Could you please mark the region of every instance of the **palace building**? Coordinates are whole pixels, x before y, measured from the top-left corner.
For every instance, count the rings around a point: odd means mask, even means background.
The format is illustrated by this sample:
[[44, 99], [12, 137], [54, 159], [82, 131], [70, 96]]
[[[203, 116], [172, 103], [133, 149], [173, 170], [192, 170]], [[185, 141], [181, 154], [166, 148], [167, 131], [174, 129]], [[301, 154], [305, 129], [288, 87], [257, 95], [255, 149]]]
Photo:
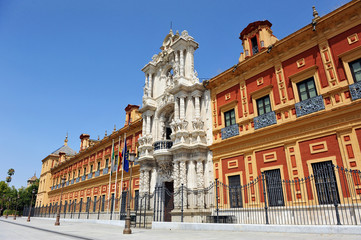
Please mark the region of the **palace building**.
[[[123, 172], [123, 186], [121, 189], [121, 181], [122, 169], [117, 173], [118, 166], [117, 166], [119, 147], [123, 149], [126, 143], [128, 152], [137, 152], [138, 144], [138, 139], [141, 133], [141, 115], [139, 112], [139, 106], [133, 105], [129, 105], [125, 108], [126, 116], [126, 121], [124, 127], [118, 130], [114, 129], [113, 133], [105, 136], [102, 140], [92, 140], [88, 134], [82, 134], [80, 137], [80, 150], [78, 154], [68, 146], [66, 138], [63, 146], [42, 160], [42, 170], [40, 179], [39, 190], [36, 201], [36, 206], [57, 206], [61, 195], [61, 179], [66, 178], [62, 195], [62, 203], [65, 208], [65, 212], [77, 211], [80, 212], [90, 209], [94, 212], [115, 212], [113, 213], [125, 212], [125, 204], [128, 187], [132, 183], [132, 196], [135, 197], [139, 192], [139, 164], [133, 165], [133, 175], [132, 182], [129, 184], [129, 172]], [[114, 158], [113, 162], [111, 161], [112, 149], [114, 145]]]
[[[335, 179], [338, 197], [351, 202], [349, 190], [341, 177], [332, 173], [321, 178], [319, 172], [333, 165], [341, 169], [357, 173], [353, 181], [355, 194], [354, 199], [360, 199], [361, 189], [359, 171], [361, 167], [361, 1], [351, 2], [320, 18], [313, 7], [313, 18], [310, 24], [279, 41], [271, 30], [272, 24], [267, 20], [250, 23], [240, 34], [243, 50], [237, 64], [210, 80], [207, 86], [211, 93], [212, 109], [213, 142], [212, 147], [215, 178], [231, 187], [252, 184], [264, 174], [265, 179], [274, 179], [275, 185], [265, 181], [266, 189], [279, 194], [267, 203], [271, 206], [284, 206], [289, 202], [318, 200], [320, 204], [333, 203], [329, 185], [319, 185], [328, 179]], [[224, 194], [220, 203], [241, 206], [251, 204], [264, 206], [262, 187], [258, 191], [243, 191], [235, 198], [230, 195]], [[309, 177], [314, 178], [316, 185], [308, 184], [309, 191], [314, 190], [312, 194], [296, 186], [288, 188], [282, 187], [283, 180], [299, 183]]]
[[[139, 140], [140, 188], [141, 195], [152, 194], [156, 186], [164, 186], [172, 194], [178, 191], [182, 186], [190, 190], [200, 190], [210, 185], [213, 181], [212, 155], [208, 147], [212, 142], [211, 127], [210, 110], [210, 98], [209, 91], [200, 83], [194, 68], [194, 53], [199, 44], [185, 31], [173, 34], [172, 30], [164, 39], [160, 54], [153, 56], [152, 60], [142, 69], [146, 76], [143, 99], [143, 105], [140, 110], [143, 118], [142, 136]], [[200, 195], [197, 201], [190, 201], [190, 210], [186, 213], [190, 220], [199, 207], [204, 205], [204, 198]], [[180, 195], [177, 195], [174, 200], [174, 205], [167, 209], [166, 213], [171, 211], [173, 218], [179, 217], [181, 208]], [[182, 196], [186, 199], [193, 198], [193, 193], [192, 196]]]
[[[79, 154], [69, 148], [66, 139], [63, 146], [42, 160], [42, 167], [39, 189], [36, 202], [38, 216], [52, 216], [60, 203], [65, 218], [123, 219], [128, 196], [136, 226], [145, 226], [158, 221], [279, 224], [361, 224], [361, 0], [354, 0], [320, 18], [314, 6], [310, 24], [280, 40], [271, 32], [272, 24], [267, 20], [250, 23], [239, 34], [244, 52], [240, 56], [237, 64], [220, 74], [201, 83], [194, 67], [194, 54], [199, 45], [186, 31], [167, 34], [158, 53], [141, 69], [145, 74], [145, 86], [143, 90], [142, 106], [129, 105], [125, 108], [126, 120], [125, 126], [100, 140], [92, 140], [88, 134], [82, 134]], [[119, 149], [126, 145], [129, 152], [137, 153], [131, 183], [129, 173], [119, 170], [111, 159], [112, 149], [115, 153], [115, 163], [118, 158]], [[64, 187], [60, 184], [62, 177], [66, 179]]]

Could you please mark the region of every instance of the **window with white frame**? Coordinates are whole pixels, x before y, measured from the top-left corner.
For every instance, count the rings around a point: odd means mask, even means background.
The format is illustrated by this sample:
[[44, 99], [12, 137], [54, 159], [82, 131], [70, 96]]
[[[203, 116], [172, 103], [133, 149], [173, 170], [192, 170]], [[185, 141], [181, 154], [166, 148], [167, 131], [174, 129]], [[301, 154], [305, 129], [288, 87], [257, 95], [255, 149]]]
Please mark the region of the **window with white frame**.
[[297, 87], [299, 95], [300, 101], [303, 101], [316, 96], [318, 95], [317, 92], [315, 84], [314, 77], [311, 77], [301, 82], [297, 83]]

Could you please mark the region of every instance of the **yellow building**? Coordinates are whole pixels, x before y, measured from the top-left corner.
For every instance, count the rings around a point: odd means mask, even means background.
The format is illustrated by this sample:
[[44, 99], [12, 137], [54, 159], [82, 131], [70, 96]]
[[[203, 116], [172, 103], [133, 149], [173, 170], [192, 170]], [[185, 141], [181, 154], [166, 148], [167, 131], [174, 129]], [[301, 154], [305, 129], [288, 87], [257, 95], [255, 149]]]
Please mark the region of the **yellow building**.
[[[128, 187], [131, 183], [132, 189], [132, 197], [138, 194], [139, 182], [139, 165], [135, 164], [133, 167], [133, 175], [132, 182], [129, 183], [129, 172], [123, 172], [120, 166], [119, 171], [117, 165], [119, 152], [123, 152], [125, 141], [127, 148], [127, 153], [132, 152], [137, 153], [138, 143], [138, 139], [141, 133], [142, 122], [141, 115], [138, 110], [139, 106], [133, 105], [129, 105], [125, 108], [126, 114], [126, 121], [124, 127], [118, 130], [114, 129], [113, 133], [100, 140], [92, 140], [88, 134], [82, 134], [79, 154], [67, 146], [67, 139], [62, 147], [43, 159], [42, 172], [40, 178], [39, 190], [36, 201], [36, 207], [43, 207], [43, 209], [38, 209], [42, 214], [54, 212], [54, 206], [58, 206], [62, 191], [62, 199], [61, 203], [63, 207], [62, 212], [71, 212], [111, 213], [118, 214], [125, 211], [125, 205]], [[63, 189], [61, 186], [61, 179], [65, 177], [65, 183]], [[120, 187], [122, 174], [123, 176], [123, 188]], [[114, 148], [114, 161], [110, 159]]]

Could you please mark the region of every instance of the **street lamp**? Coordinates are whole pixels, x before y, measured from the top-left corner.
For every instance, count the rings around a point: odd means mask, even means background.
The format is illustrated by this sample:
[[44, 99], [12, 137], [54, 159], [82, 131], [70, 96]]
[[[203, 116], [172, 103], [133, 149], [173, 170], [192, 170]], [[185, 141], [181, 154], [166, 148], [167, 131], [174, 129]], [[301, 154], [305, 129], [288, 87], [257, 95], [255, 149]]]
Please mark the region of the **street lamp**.
[[16, 202], [16, 205], [14, 217], [14, 220], [16, 220], [17, 207], [18, 201], [20, 197], [19, 198], [19, 194], [18, 193], [16, 200], [15, 198]]
[[58, 207], [57, 215], [56, 219], [55, 226], [59, 226], [60, 224], [60, 212], [62, 197], [63, 189], [65, 182], [66, 179], [64, 175], [61, 179], [61, 185], [62, 183], [61, 191], [59, 208]]
[[130, 199], [131, 193], [131, 189], [132, 173], [132, 169], [133, 163], [135, 159], [136, 154], [134, 153], [129, 153], [129, 161], [131, 165], [130, 173], [129, 188], [128, 194], [127, 209], [127, 215], [125, 219], [125, 229], [123, 230], [123, 234], [131, 234], [132, 232], [130, 228], [131, 219], [130, 216], [130, 203], [131, 197]]
[[34, 196], [35, 192], [35, 189], [32, 189], [32, 197], [30, 205], [29, 210], [27, 221], [28, 222], [30, 222], [30, 218], [32, 206]]

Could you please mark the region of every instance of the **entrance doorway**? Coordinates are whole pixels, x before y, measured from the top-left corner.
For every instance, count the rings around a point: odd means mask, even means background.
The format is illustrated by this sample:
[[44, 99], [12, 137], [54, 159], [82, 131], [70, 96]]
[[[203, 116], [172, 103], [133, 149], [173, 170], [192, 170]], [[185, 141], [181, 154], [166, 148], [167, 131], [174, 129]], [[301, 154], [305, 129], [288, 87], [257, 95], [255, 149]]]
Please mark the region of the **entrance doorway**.
[[164, 221], [167, 222], [171, 222], [171, 212], [174, 208], [174, 192], [173, 181], [171, 182], [165, 182], [164, 185]]

